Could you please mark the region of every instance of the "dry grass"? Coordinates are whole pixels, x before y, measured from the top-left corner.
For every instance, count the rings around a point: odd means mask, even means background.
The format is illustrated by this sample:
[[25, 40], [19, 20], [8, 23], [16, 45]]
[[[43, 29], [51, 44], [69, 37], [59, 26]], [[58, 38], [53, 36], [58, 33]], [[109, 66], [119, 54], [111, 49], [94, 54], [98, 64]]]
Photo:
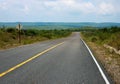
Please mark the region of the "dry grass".
[[26, 29], [21, 30], [21, 43], [18, 42], [18, 30], [14, 28], [8, 28], [6, 29], [0, 28], [0, 49], [5, 49], [18, 46], [21, 45], [30, 44], [36, 42], [38, 42], [46, 40], [55, 39], [65, 37], [70, 35], [71, 33], [71, 31], [63, 30], [40, 30], [30, 29], [24, 30]]
[[85, 40], [87, 39], [82, 35], [81, 35], [87, 43], [88, 45], [91, 49], [95, 55], [97, 59], [101, 62], [104, 67], [115, 83], [116, 84], [120, 84], [120, 56], [116, 54], [113, 52], [112, 53], [102, 45], [100, 45], [94, 42], [90, 42], [89, 40]]
[[[115, 53], [116, 49], [118, 52], [120, 49], [120, 27], [112, 27], [110, 28], [105, 28], [92, 31], [82, 32], [82, 36], [84, 39], [88, 44], [95, 54], [96, 58], [98, 58], [105, 68], [106, 70], [110, 75], [115, 82], [116, 84], [120, 84], [120, 55], [116, 54]], [[107, 45], [112, 46], [110, 47], [114, 48], [115, 51], [113, 53], [113, 49], [111, 52], [110, 48], [106, 49], [108, 48], [105, 48], [104, 44]]]

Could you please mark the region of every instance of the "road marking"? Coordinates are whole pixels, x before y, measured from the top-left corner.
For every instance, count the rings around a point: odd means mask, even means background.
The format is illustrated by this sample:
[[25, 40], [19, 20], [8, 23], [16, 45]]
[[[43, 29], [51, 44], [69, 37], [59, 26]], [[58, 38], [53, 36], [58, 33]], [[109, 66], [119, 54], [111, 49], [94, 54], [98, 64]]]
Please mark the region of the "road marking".
[[88, 50], [93, 59], [97, 66], [104, 80], [106, 84], [110, 84], [110, 83], [104, 73], [100, 66], [95, 58], [93, 54], [85, 42], [81, 39], [84, 44]]
[[7, 70], [1, 73], [0, 72], [0, 77], [4, 76], [5, 75], [10, 72], [11, 72], [16, 69], [29, 62], [38, 57], [51, 50], [57, 47], [58, 46], [62, 45], [64, 42], [62, 42], [60, 43], [55, 45], [45, 50], [40, 53], [39, 53], [34, 56], [33, 56], [25, 61]]

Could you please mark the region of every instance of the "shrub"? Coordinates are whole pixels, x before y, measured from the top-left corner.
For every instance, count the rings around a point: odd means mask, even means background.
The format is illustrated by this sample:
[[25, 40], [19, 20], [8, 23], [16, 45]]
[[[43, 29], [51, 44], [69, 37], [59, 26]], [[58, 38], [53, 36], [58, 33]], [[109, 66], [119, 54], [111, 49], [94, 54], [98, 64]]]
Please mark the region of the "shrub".
[[6, 29], [6, 32], [11, 33], [17, 32], [16, 31], [16, 29], [14, 28], [10, 28]]
[[107, 44], [111, 46], [116, 48], [116, 49], [120, 50], [120, 27], [112, 27], [110, 28], [105, 28], [93, 31], [82, 32], [83, 36], [88, 40], [92, 42], [95, 42], [101, 44]]
[[93, 42], [95, 42], [99, 39], [96, 37], [92, 37], [91, 40]]

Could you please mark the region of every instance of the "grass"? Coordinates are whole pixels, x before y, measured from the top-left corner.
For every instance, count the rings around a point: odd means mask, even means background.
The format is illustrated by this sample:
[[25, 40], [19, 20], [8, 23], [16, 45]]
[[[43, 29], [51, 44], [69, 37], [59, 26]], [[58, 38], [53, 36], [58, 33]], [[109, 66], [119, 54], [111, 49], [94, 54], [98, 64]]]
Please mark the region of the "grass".
[[44, 30], [30, 29], [22, 29], [21, 32], [21, 43], [18, 42], [18, 30], [14, 28], [0, 28], [0, 49], [8, 48], [11, 47], [20, 45], [29, 44], [36, 42], [47, 40], [60, 38], [65, 37], [71, 34], [71, 31], [65, 30]]
[[85, 37], [87, 41], [90, 41], [101, 45], [106, 44], [107, 44], [117, 49], [118, 50], [120, 50], [120, 27], [113, 27], [109, 28], [105, 28], [91, 31], [87, 32], [82, 32], [83, 36]]
[[107, 49], [102, 45], [106, 44], [111, 46], [117, 49], [118, 50], [120, 50], [120, 27], [112, 27], [110, 28], [105, 28], [96, 30], [81, 32], [81, 35], [83, 39], [84, 39], [91, 49], [95, 55], [96, 57], [102, 64], [113, 80], [114, 80], [115, 84], [120, 84], [120, 79], [119, 81], [120, 77], [119, 79], [120, 75], [120, 55], [117, 54], [113, 52], [110, 52], [109, 49]]

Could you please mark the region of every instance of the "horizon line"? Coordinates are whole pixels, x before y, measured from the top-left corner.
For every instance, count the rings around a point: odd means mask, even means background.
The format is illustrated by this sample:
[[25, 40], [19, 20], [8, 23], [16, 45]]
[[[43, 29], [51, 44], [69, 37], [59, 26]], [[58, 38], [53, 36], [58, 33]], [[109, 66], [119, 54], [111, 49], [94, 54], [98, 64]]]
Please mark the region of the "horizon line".
[[102, 22], [91, 22], [93, 21], [89, 22], [90, 21], [86, 22], [82, 21], [84, 22], [64, 22], [60, 21], [62, 22], [56, 21], [57, 22], [53, 21], [54, 22], [50, 21], [52, 22], [48, 21], [49, 22], [45, 21], [22, 21], [24, 22], [20, 21], [2, 21], [4, 22], [0, 21], [0, 23], [120, 23], [120, 22], [106, 22], [108, 21]]

